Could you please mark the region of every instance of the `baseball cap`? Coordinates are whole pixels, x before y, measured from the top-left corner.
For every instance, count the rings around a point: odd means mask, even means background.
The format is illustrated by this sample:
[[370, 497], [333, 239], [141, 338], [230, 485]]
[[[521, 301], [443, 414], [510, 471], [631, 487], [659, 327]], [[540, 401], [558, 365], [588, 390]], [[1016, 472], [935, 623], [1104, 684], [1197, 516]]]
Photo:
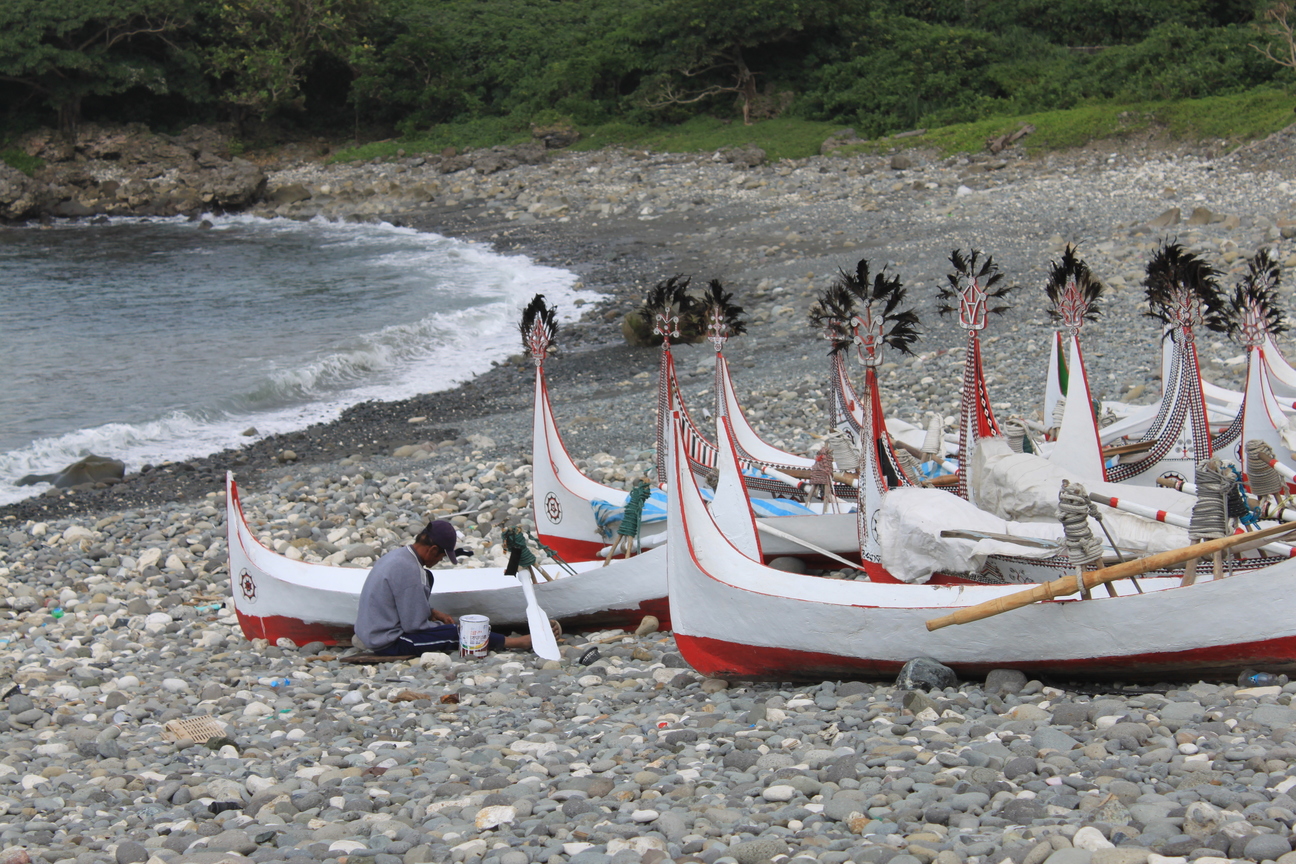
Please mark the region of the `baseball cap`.
[[428, 523], [426, 527], [419, 533], [419, 538], [430, 544], [440, 547], [444, 554], [451, 564], [458, 564], [455, 549], [457, 538], [457, 533], [454, 527], [448, 520], [435, 520]]

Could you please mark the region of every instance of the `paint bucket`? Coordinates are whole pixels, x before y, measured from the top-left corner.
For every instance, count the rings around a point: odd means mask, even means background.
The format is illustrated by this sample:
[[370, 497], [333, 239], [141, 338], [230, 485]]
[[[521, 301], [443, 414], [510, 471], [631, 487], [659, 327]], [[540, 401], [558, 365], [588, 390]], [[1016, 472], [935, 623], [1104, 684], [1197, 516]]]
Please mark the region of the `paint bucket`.
[[488, 652], [488, 645], [491, 628], [488, 616], [480, 615], [463, 615], [459, 619], [460, 658], [479, 657], [485, 657]]

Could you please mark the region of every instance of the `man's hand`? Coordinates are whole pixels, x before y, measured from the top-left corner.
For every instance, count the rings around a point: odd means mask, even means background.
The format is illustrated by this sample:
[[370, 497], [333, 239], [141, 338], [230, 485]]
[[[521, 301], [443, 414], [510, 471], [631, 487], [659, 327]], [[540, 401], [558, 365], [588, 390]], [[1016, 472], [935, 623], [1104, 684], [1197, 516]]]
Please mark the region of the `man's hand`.
[[431, 620], [441, 624], [451, 625], [452, 626], [456, 624], [455, 619], [446, 613], [433, 609], [431, 615]]

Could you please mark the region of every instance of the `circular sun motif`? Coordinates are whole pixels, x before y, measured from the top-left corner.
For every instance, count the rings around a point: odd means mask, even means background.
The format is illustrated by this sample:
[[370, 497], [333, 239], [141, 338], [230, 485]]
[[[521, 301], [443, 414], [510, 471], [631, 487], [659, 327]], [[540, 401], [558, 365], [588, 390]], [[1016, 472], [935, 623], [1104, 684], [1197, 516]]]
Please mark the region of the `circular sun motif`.
[[257, 593], [255, 580], [247, 570], [243, 570], [240, 576], [239, 583], [241, 592], [244, 598], [250, 602], [255, 602]]
[[880, 542], [880, 537], [878, 529], [878, 522], [879, 514], [876, 512], [872, 514], [869, 525], [869, 534], [872, 540], [876, 542]]
[[561, 522], [562, 516], [562, 508], [561, 503], [556, 494], [551, 492], [546, 496], [544, 509], [547, 517], [551, 523], [557, 524]]
[[1187, 478], [1182, 473], [1175, 471], [1166, 471], [1161, 474], [1159, 478], [1182, 482], [1186, 482]]

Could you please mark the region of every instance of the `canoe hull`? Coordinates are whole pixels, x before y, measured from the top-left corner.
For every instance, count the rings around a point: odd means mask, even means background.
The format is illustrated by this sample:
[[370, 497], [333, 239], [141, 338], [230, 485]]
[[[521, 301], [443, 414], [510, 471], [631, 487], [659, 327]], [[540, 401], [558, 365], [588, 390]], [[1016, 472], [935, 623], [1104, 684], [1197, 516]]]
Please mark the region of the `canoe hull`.
[[926, 620], [1022, 590], [1016, 585], [920, 585], [834, 580], [773, 570], [743, 555], [717, 527], [691, 475], [674, 459], [668, 519], [671, 605], [678, 647], [689, 664], [705, 675], [746, 680], [814, 680], [891, 675], [910, 659], [927, 655], [971, 677], [1001, 666], [1072, 678], [1164, 679], [1219, 674], [1253, 666], [1275, 671], [1296, 670], [1296, 596], [1288, 588], [1296, 572], [1296, 559], [1181, 588], [1176, 577], [1142, 579], [1142, 595], [1127, 580], [1113, 584], [1119, 596], [1049, 601], [962, 625], [927, 631]]
[[[227, 516], [232, 598], [244, 635], [250, 639], [290, 639], [297, 645], [318, 641], [329, 645], [349, 642], [367, 569], [329, 566], [288, 559], [260, 544], [247, 525], [232, 475], [227, 478]], [[636, 626], [646, 614], [658, 617], [664, 627], [669, 626], [664, 550], [655, 550], [624, 560], [616, 560], [605, 568], [589, 561], [576, 565], [576, 575], [562, 575], [556, 566], [547, 568], [558, 578], [536, 584], [536, 598], [549, 616], [559, 619], [568, 630]], [[504, 575], [502, 568], [457, 568], [437, 571], [433, 607], [456, 617], [465, 614], [485, 614], [496, 629], [527, 627], [526, 601], [516, 577]]]

